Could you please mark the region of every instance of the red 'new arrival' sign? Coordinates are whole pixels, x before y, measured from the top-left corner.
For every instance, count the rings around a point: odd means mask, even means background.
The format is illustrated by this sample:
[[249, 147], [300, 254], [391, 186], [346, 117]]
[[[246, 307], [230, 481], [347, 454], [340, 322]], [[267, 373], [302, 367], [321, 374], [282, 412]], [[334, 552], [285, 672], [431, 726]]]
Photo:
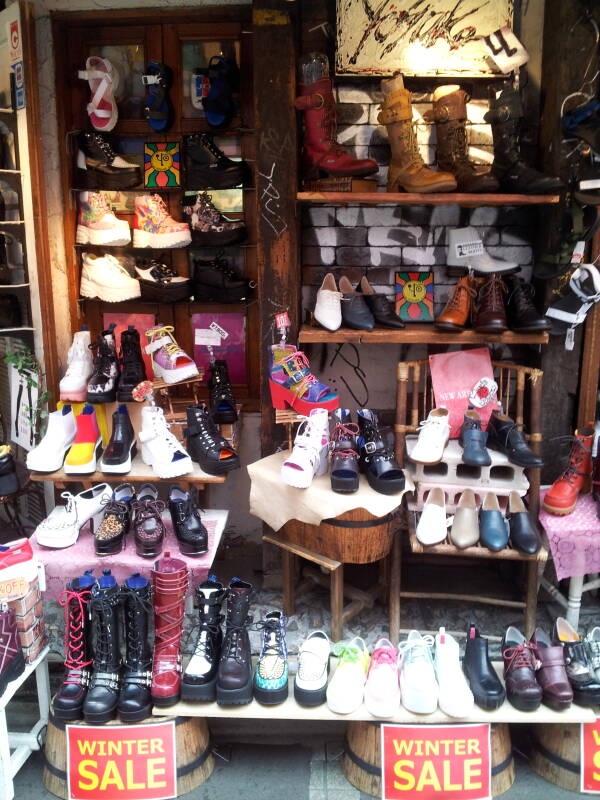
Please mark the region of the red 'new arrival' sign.
[[145, 725], [99, 726], [67, 725], [67, 767], [69, 800], [164, 800], [177, 796], [176, 778], [175, 732], [174, 721]]
[[490, 729], [488, 724], [457, 725], [382, 725], [382, 797], [386, 800], [438, 800], [443, 797], [458, 800], [486, 800], [491, 797]]
[[587, 793], [600, 793], [600, 720], [598, 717], [594, 722], [581, 724], [581, 791]]

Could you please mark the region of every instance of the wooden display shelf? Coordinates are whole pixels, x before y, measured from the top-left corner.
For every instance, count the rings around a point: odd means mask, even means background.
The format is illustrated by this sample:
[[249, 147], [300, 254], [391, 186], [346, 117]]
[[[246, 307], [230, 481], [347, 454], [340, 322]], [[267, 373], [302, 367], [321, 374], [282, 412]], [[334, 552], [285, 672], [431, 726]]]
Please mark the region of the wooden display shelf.
[[394, 343], [409, 344], [462, 344], [466, 345], [492, 343], [500, 343], [509, 345], [526, 344], [547, 344], [549, 340], [548, 332], [530, 333], [520, 333], [509, 331], [499, 334], [484, 334], [471, 329], [456, 333], [437, 330], [432, 324], [422, 323], [409, 323], [404, 329], [376, 328], [371, 331], [365, 331], [341, 328], [334, 332], [321, 328], [305, 325], [300, 328], [299, 343], [317, 343], [390, 344]]
[[361, 192], [312, 192], [302, 191], [297, 193], [297, 199], [299, 203], [334, 205], [362, 205], [373, 206], [386, 204], [391, 205], [429, 205], [436, 206], [440, 205], [481, 206], [540, 205], [557, 204], [560, 200], [560, 195], [489, 194], [471, 194], [454, 192], [425, 194], [415, 193]]

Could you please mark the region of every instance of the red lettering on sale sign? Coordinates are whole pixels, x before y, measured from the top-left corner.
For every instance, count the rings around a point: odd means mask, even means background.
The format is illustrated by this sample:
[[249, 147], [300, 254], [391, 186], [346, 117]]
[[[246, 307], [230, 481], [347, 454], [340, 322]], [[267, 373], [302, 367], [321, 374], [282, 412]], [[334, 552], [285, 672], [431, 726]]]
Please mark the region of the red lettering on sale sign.
[[600, 718], [596, 718], [595, 722], [581, 724], [581, 791], [588, 793], [596, 793], [600, 794]]
[[491, 797], [490, 729], [488, 724], [468, 725], [415, 726], [382, 725], [382, 750], [383, 800], [437, 800], [450, 797], [460, 800], [486, 800]]
[[67, 767], [69, 800], [113, 800], [117, 797], [126, 800], [166, 800], [177, 796], [176, 777], [175, 728], [174, 721], [149, 725], [131, 725], [103, 727], [67, 725]]

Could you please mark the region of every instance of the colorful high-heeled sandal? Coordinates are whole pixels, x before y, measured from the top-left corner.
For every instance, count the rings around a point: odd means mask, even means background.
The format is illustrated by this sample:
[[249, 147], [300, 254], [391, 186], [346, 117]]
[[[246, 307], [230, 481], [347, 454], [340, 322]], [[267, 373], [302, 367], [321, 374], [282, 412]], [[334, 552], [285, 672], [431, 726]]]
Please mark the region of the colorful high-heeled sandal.
[[287, 485], [302, 489], [309, 488], [314, 477], [325, 474], [328, 469], [329, 434], [328, 411], [322, 407], [311, 410], [309, 417], [302, 422], [297, 431], [292, 452], [282, 465], [281, 470], [282, 481]]
[[269, 382], [272, 404], [275, 409], [284, 410], [288, 405], [300, 414], [309, 415], [312, 409], [321, 408], [332, 411], [339, 407], [339, 396], [314, 376], [310, 370], [310, 365], [305, 354], [292, 345], [283, 345], [277, 344], [270, 347], [270, 378]]

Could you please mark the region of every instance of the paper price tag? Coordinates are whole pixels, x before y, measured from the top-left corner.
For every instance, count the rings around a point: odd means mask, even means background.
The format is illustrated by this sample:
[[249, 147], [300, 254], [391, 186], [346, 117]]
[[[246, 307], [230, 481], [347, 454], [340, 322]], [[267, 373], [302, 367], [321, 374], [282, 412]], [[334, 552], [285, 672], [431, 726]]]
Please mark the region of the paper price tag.
[[195, 344], [213, 347], [221, 345], [221, 337], [219, 333], [210, 329], [196, 329], [195, 334]]
[[229, 336], [228, 332], [217, 323], [214, 321], [209, 325], [209, 329], [218, 334], [221, 339], [225, 339]]
[[575, 246], [571, 259], [572, 264], [576, 263], [579, 264], [583, 262], [585, 251], [585, 241], [578, 241]]
[[290, 327], [290, 320], [287, 311], [278, 314], [275, 316], [275, 320], [276, 326], [279, 330], [282, 330]]

